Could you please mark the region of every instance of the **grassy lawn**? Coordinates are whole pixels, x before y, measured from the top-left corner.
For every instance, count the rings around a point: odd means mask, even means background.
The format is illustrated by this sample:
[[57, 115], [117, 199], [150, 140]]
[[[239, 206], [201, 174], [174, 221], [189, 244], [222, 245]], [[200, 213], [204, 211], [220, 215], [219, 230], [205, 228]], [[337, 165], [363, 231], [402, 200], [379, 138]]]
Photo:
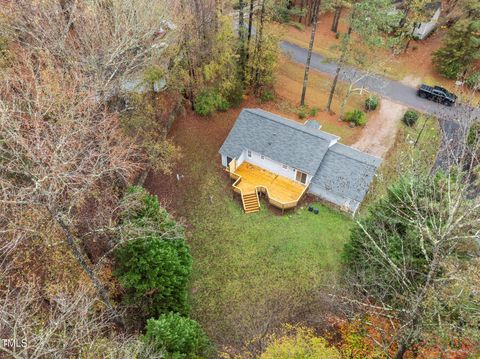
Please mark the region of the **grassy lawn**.
[[301, 319], [295, 317], [295, 311], [308, 301], [310, 295], [327, 283], [332, 284], [338, 268], [340, 254], [351, 224], [348, 218], [322, 205], [317, 205], [320, 211], [317, 216], [304, 208], [282, 216], [278, 215], [271, 209], [263, 207], [259, 213], [248, 215], [244, 214], [238, 201], [233, 200], [227, 196], [207, 208], [198, 208], [192, 218], [195, 222], [191, 243], [194, 255], [193, 306], [195, 315], [217, 341], [222, 344], [228, 338], [227, 344], [234, 345], [262, 334], [262, 330], [258, 327], [260, 321], [274, 327], [284, 321]]
[[[228, 176], [221, 170], [217, 152], [240, 109], [236, 109], [204, 119], [189, 114], [175, 123], [172, 132], [173, 139], [186, 155], [174, 171], [183, 175], [184, 179], [179, 183], [174, 176], [154, 175], [147, 179], [147, 187], [153, 192], [157, 193], [164, 204], [187, 225], [189, 242], [194, 260], [194, 268], [191, 286], [191, 299], [193, 316], [199, 321], [213, 340], [221, 347], [239, 348], [245, 341], [262, 335], [284, 322], [303, 320], [302, 314], [312, 296], [324, 286], [333, 284], [338, 270], [340, 254], [352, 223], [349, 217], [321, 204], [315, 204], [321, 213], [316, 215], [303, 208], [282, 215], [262, 203], [261, 212], [245, 216], [237, 197], [233, 197]], [[253, 103], [244, 107], [254, 107]]]

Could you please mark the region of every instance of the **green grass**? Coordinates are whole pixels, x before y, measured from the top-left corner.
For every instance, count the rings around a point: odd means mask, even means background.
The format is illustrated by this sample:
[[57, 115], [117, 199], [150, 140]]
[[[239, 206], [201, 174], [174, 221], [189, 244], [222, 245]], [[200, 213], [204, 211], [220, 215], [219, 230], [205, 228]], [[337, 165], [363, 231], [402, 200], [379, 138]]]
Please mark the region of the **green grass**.
[[340, 255], [352, 224], [350, 217], [320, 204], [314, 204], [320, 210], [317, 216], [304, 207], [281, 215], [262, 202], [261, 212], [248, 215], [244, 214], [239, 201], [233, 198], [229, 180], [212, 164], [204, 166], [191, 168], [194, 172], [201, 169], [203, 173], [202, 179], [187, 197], [185, 216], [190, 225], [189, 241], [194, 260], [191, 296], [193, 315], [217, 344], [242, 343], [260, 334], [259, 324], [272, 321], [278, 324], [291, 320], [291, 310], [308, 302], [314, 292], [323, 286], [333, 284], [339, 267]]
[[[280, 215], [279, 211], [267, 207], [263, 200], [261, 211], [250, 215], [244, 214], [238, 195], [233, 193], [230, 180], [218, 161], [218, 150], [239, 110], [232, 109], [224, 113], [216, 114], [207, 120], [191, 117], [179, 118], [172, 133], [175, 144], [181, 146], [182, 153], [188, 154], [174, 171], [185, 176], [184, 181], [175, 182], [174, 197], [165, 199], [174, 205], [175, 217], [187, 225], [187, 239], [193, 258], [193, 269], [190, 300], [192, 307], [192, 315], [202, 326], [212, 340], [221, 349], [228, 345], [240, 350], [244, 343], [273, 330], [284, 323], [302, 321], [305, 317], [305, 311], [313, 310], [313, 300], [329, 286], [335, 284], [340, 264], [340, 256], [353, 222], [350, 216], [318, 203], [313, 204], [320, 210], [318, 216], [303, 208]], [[322, 303], [317, 300], [317, 309]]]

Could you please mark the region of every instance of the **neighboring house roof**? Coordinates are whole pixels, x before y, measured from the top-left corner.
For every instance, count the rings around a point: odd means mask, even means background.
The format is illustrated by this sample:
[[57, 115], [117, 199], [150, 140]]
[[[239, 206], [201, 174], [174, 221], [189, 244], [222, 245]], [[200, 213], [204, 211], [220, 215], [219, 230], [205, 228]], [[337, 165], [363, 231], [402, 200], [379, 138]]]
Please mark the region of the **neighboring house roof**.
[[224, 155], [233, 158], [238, 158], [244, 150], [248, 149], [263, 155], [271, 159], [305, 172], [313, 176], [317, 171], [331, 144], [337, 141], [339, 137], [330, 134], [298, 123], [259, 109], [243, 109], [219, 152]]
[[377, 168], [381, 164], [381, 159], [367, 154], [347, 146], [338, 143], [331, 146], [329, 150], [312, 180], [311, 184], [315, 185], [325, 191], [341, 197], [361, 202], [367, 193], [369, 186]]

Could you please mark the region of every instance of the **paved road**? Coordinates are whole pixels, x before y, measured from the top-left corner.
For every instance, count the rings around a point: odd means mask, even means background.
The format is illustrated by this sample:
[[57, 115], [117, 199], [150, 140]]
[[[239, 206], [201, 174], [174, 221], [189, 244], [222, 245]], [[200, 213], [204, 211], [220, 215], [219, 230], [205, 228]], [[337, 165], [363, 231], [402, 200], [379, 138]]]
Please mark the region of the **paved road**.
[[[480, 118], [480, 109], [460, 104], [450, 107], [446, 106], [421, 98], [416, 95], [416, 88], [404, 84], [398, 81], [392, 80], [382, 76], [377, 75], [373, 76], [365, 76], [365, 73], [360, 70], [346, 66], [340, 73], [340, 80], [350, 82], [352, 82], [364, 76], [364, 78], [358, 81], [357, 85], [388, 99], [402, 104], [438, 118], [444, 133], [442, 149], [438, 156], [436, 166], [444, 167], [446, 152], [450, 152], [455, 145], [462, 142], [463, 134], [465, 129], [474, 118]], [[282, 49], [293, 61], [301, 64], [305, 64], [308, 52], [307, 50], [291, 43], [284, 41], [280, 44]], [[336, 64], [332, 62], [328, 62], [324, 57], [313, 52], [310, 67], [333, 77], [336, 71]]]

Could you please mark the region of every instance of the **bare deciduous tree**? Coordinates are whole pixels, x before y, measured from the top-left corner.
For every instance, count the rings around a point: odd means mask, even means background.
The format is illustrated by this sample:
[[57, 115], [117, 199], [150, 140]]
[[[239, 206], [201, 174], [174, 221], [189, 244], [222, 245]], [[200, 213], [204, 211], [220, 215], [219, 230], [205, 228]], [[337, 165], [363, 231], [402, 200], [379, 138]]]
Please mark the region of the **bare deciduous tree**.
[[35, 286], [16, 288], [8, 280], [8, 271], [4, 270], [0, 276], [4, 285], [0, 290], [0, 332], [6, 341], [0, 345], [0, 351], [12, 358], [61, 358], [72, 357], [95, 358], [102, 357], [119, 358], [162, 358], [163, 354], [131, 336], [116, 332], [112, 325], [112, 313], [101, 311], [98, 300], [91, 296], [90, 290], [85, 287], [79, 288], [74, 294], [57, 294], [46, 307], [44, 300]]
[[16, 54], [16, 60], [5, 79], [0, 82], [0, 155], [2, 163], [0, 174], [0, 222], [5, 235], [1, 240], [2, 252], [5, 256], [21, 240], [28, 238], [28, 229], [11, 225], [8, 218], [21, 218], [20, 212], [35, 208], [48, 212], [65, 233], [65, 240], [75, 256], [94, 284], [100, 297], [110, 309], [114, 311], [107, 294], [96, 274], [92, 271], [75, 235], [74, 227], [78, 220], [77, 216], [88, 195], [105, 183], [123, 185], [141, 168], [142, 159], [133, 143], [121, 133], [116, 115], [108, 113], [96, 100], [91, 92], [82, 91], [82, 86], [85, 82], [80, 71], [67, 71], [53, 67], [54, 59], [36, 52], [18, 50]]
[[384, 337], [383, 345], [386, 352], [394, 351], [394, 358], [403, 358], [407, 350], [431, 338], [438, 343], [444, 339], [448, 342], [467, 340], [479, 340], [478, 326], [480, 322], [480, 297], [477, 289], [480, 264], [478, 260], [480, 227], [480, 199], [475, 181], [478, 161], [472, 153], [478, 153], [478, 138], [476, 143], [451, 151], [448, 165], [444, 171], [431, 175], [419, 174], [407, 176], [388, 192], [387, 197], [374, 207], [367, 218], [359, 220], [348, 246], [347, 280], [350, 292], [342, 298], [359, 311], [374, 317], [384, 317], [392, 326], [391, 334]]
[[83, 85], [95, 91], [96, 95], [105, 96], [116, 94], [126, 81], [139, 77], [144, 69], [150, 65], [162, 62], [167, 47], [176, 41], [181, 23], [177, 24], [178, 7], [176, 2], [158, 1], [153, 2], [141, 0], [132, 1], [114, 0], [108, 2], [103, 0], [69, 1], [46, 0], [39, 2], [21, 0], [4, 5], [5, 27], [0, 28], [0, 34], [12, 39], [25, 48], [48, 53], [54, 63], [64, 68], [72, 68], [76, 71], [80, 71], [86, 81]]

